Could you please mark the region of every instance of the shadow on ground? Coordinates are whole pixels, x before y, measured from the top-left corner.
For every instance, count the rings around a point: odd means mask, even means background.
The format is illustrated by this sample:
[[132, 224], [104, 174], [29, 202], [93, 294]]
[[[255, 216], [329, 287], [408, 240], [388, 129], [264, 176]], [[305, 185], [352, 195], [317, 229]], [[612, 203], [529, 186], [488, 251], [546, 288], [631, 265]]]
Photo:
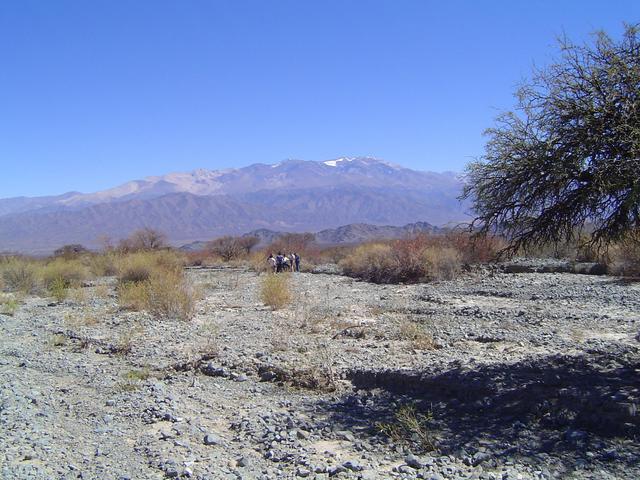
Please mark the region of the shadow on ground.
[[[442, 373], [401, 371], [352, 371], [348, 376], [357, 391], [334, 402], [325, 402], [322, 406], [339, 428], [351, 431], [362, 440], [380, 441], [380, 425], [397, 423], [397, 411], [404, 405], [413, 405], [418, 412], [432, 412], [432, 418], [424, 425], [442, 454], [470, 456], [479, 450], [488, 451], [495, 460], [507, 457], [525, 458], [531, 464], [542, 463], [545, 455], [553, 455], [569, 465], [607, 463], [615, 462], [619, 466], [637, 464], [639, 451], [636, 440], [640, 437], [640, 414], [637, 410], [640, 393], [640, 357], [638, 349], [629, 348], [614, 352], [588, 352], [581, 356], [553, 356], [526, 360], [518, 363], [481, 366], [472, 369], [459, 366]], [[406, 431], [411, 450], [419, 448], [417, 436]]]

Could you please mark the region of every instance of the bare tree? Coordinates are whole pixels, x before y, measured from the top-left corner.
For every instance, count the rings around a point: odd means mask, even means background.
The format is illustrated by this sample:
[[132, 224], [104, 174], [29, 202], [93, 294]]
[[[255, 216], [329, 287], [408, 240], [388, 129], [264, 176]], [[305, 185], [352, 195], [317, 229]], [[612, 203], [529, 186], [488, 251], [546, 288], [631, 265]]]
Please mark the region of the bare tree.
[[166, 235], [159, 231], [146, 227], [145, 228], [134, 231], [129, 237], [120, 241], [119, 245], [120, 249], [127, 251], [152, 250], [155, 250], [167, 247]]
[[207, 245], [207, 250], [220, 257], [225, 261], [229, 261], [240, 257], [246, 250], [241, 241], [241, 237], [224, 236], [211, 241]]

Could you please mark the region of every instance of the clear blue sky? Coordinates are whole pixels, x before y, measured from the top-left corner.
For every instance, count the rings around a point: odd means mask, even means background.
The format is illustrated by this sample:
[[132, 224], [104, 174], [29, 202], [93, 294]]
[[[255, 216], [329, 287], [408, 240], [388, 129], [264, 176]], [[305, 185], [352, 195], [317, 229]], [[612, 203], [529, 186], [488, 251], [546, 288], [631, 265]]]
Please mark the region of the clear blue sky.
[[2, 0], [0, 8], [0, 197], [52, 194], [73, 190], [96, 191], [136, 178], [203, 167], [214, 169], [277, 162], [288, 157], [319, 161], [340, 156], [372, 155], [416, 169], [461, 171], [469, 160], [483, 153], [482, 131], [491, 125], [498, 111], [512, 107], [514, 86], [530, 73], [532, 64], [545, 64], [555, 52], [555, 38], [564, 32], [573, 40], [581, 41], [598, 28], [618, 37], [624, 22], [640, 22], [640, 0], [580, 1], [479, 1], [337, 0], [333, 1], [143, 0]]

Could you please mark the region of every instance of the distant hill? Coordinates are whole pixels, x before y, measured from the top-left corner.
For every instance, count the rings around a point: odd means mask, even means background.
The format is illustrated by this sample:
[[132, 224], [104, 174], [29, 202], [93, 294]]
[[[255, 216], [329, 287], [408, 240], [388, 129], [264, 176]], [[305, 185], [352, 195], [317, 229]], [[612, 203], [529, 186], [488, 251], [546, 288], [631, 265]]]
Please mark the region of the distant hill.
[[[425, 222], [418, 222], [401, 226], [382, 226], [359, 223], [346, 225], [331, 229], [326, 229], [315, 233], [315, 244], [323, 246], [356, 244], [368, 241], [386, 239], [396, 239], [419, 233], [441, 234], [445, 230]], [[267, 229], [257, 229], [241, 235], [260, 238], [258, 248], [269, 245], [288, 232], [275, 231]], [[207, 241], [196, 241], [178, 247], [184, 251], [196, 251], [205, 249]]]
[[[0, 199], [0, 250], [46, 253], [66, 243], [81, 243], [91, 247], [96, 245], [98, 236], [106, 235], [115, 240], [126, 236], [133, 230], [147, 226], [165, 232], [173, 244], [209, 239], [226, 234], [237, 234], [258, 229], [295, 232], [332, 230], [344, 225], [361, 224], [396, 227], [424, 220], [435, 226], [467, 220], [466, 207], [457, 200], [462, 188], [462, 181], [454, 172], [437, 173], [416, 171], [371, 158], [341, 158], [322, 162], [291, 160], [274, 165], [256, 164], [245, 168], [215, 171], [202, 169], [187, 173], [176, 173], [129, 182], [113, 189], [88, 194], [72, 192], [58, 196]], [[351, 235], [355, 239], [365, 234], [353, 227], [345, 236]]]

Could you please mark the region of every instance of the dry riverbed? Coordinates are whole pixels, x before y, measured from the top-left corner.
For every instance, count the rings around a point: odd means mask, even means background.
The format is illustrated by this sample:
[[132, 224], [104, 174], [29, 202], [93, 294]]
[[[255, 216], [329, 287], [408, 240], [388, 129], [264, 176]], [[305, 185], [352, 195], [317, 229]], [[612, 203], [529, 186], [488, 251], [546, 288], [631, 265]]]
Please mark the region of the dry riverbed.
[[295, 302], [281, 311], [268, 310], [258, 299], [261, 277], [252, 271], [193, 269], [187, 274], [204, 292], [193, 321], [158, 320], [145, 313], [119, 310], [112, 277], [98, 280], [58, 305], [45, 298], [27, 297], [14, 313], [0, 315], [0, 477], [8, 479], [150, 479], [173, 478], [218, 479], [341, 478], [473, 479], [640, 478], [638, 438], [640, 431], [640, 342], [640, 284], [609, 277], [554, 273], [472, 273], [454, 281], [415, 285], [373, 285], [336, 275], [302, 273], [291, 276]]

